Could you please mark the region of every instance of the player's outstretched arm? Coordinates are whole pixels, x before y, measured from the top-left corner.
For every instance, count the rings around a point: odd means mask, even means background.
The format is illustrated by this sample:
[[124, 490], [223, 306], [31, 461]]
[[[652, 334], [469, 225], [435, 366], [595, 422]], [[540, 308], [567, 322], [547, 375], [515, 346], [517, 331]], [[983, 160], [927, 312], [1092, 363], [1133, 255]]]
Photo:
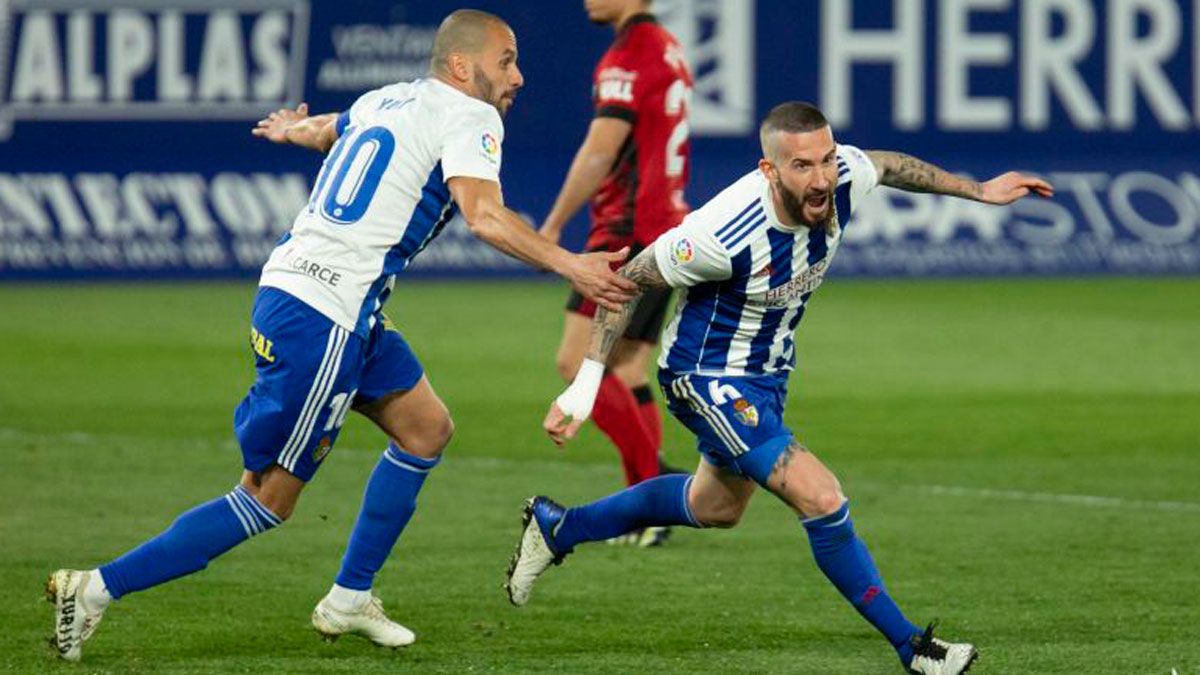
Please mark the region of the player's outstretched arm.
[[309, 117], [307, 103], [302, 103], [295, 109], [281, 109], [271, 113], [252, 129], [252, 134], [276, 143], [297, 145], [318, 151], [326, 154], [338, 138], [337, 123], [338, 113], [329, 113]]
[[911, 192], [918, 192], [944, 194], [997, 205], [1009, 204], [1032, 193], [1047, 197], [1053, 196], [1053, 189], [1050, 184], [1040, 179], [1015, 172], [1008, 172], [983, 183], [952, 174], [934, 165], [903, 153], [887, 151], [872, 150], [865, 153], [875, 166], [881, 184]]
[[628, 247], [614, 253], [602, 252], [583, 254], [573, 254], [539, 236], [520, 216], [504, 206], [499, 184], [495, 181], [461, 176], [449, 178], [448, 184], [453, 198], [461, 210], [473, 234], [500, 251], [536, 267], [556, 272], [570, 281], [581, 294], [607, 309], [617, 310], [632, 298], [638, 289], [635, 283], [612, 272], [610, 263], [621, 263], [628, 254]]
[[556, 199], [539, 232], [544, 237], [555, 244], [559, 241], [564, 226], [596, 192], [616, 162], [621, 151], [632, 130], [632, 125], [626, 120], [608, 117], [598, 117], [591, 122], [586, 138], [578, 150]]
[[619, 270], [619, 275], [637, 284], [639, 290], [635, 298], [615, 311], [611, 311], [603, 307], [598, 308], [592, 323], [589, 350], [573, 382], [552, 404], [542, 427], [556, 444], [561, 445], [575, 436], [582, 425], [590, 415], [608, 359], [618, 339], [625, 333], [643, 292], [655, 288], [664, 288], [668, 286], [658, 267], [653, 246], [644, 250], [629, 263]]

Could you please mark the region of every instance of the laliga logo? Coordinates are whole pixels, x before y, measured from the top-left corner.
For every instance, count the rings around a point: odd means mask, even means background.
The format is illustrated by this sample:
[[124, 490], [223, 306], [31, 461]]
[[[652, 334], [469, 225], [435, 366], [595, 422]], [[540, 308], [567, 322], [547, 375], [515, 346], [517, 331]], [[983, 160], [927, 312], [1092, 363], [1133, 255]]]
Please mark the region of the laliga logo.
[[487, 156], [494, 159], [498, 154], [500, 148], [499, 143], [493, 134], [485, 131], [481, 138], [481, 148]]
[[686, 238], [681, 238], [674, 243], [671, 248], [671, 260], [676, 265], [685, 264], [693, 260], [694, 256], [694, 246], [690, 240]]
[[11, 137], [14, 120], [251, 120], [289, 101], [302, 100], [309, 24], [309, 0], [183, 0], [167, 3], [156, 0], [122, 0], [118, 8], [87, 0], [0, 0], [0, 141]]

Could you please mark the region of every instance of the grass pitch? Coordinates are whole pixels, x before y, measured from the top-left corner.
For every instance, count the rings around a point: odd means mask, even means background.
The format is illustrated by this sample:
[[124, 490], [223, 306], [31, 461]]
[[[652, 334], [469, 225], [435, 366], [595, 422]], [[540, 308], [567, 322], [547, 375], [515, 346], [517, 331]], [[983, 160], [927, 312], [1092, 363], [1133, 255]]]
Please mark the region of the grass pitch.
[[[681, 531], [659, 551], [589, 545], [545, 576], [528, 608], [510, 608], [500, 587], [524, 497], [541, 491], [573, 504], [621, 487], [616, 455], [593, 428], [567, 451], [556, 450], [538, 430], [545, 405], [561, 388], [552, 366], [564, 289], [540, 283], [402, 285], [389, 311], [416, 350], [455, 417], [459, 433], [420, 497], [420, 507], [376, 587], [393, 616], [419, 633], [416, 646], [392, 653], [353, 639], [323, 644], [309, 628], [308, 614], [331, 583], [368, 474], [385, 442], [378, 431], [354, 416], [288, 524], [222, 557], [205, 572], [114, 604], [77, 668], [56, 662], [44, 639], [51, 633], [51, 608], [41, 598], [42, 580], [56, 566], [96, 566], [161, 530], [182, 510], [230, 490], [241, 468], [230, 429], [232, 409], [253, 378], [247, 335], [252, 285], [55, 285], [0, 288], [0, 669], [28, 672], [712, 672], [897, 673], [893, 653], [820, 576], [796, 519], [770, 496], [760, 493], [738, 530], [715, 532]], [[916, 622], [941, 617], [944, 636], [975, 641], [982, 650], [979, 673], [1200, 673], [1200, 474], [1195, 453], [1200, 430], [1200, 281], [1090, 279], [994, 282], [832, 282], [817, 296], [799, 334], [800, 368], [793, 380], [789, 423], [844, 481], [859, 526], [899, 603]], [[670, 420], [665, 445], [673, 463], [695, 464], [692, 440]]]

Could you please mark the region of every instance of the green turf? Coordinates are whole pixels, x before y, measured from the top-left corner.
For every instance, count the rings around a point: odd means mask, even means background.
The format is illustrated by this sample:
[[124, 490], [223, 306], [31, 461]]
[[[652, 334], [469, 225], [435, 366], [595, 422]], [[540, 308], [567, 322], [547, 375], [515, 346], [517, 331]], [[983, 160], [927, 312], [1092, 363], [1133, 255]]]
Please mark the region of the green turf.
[[[456, 418], [458, 433], [377, 587], [388, 608], [420, 635], [416, 646], [394, 654], [351, 639], [324, 645], [308, 628], [309, 611], [331, 582], [368, 473], [384, 441], [363, 419], [353, 419], [289, 524], [217, 561], [207, 572], [126, 599], [110, 610], [79, 668], [58, 665], [44, 641], [52, 626], [40, 585], [55, 566], [95, 566], [162, 529], [178, 512], [230, 489], [241, 468], [230, 430], [231, 411], [251, 380], [246, 320], [253, 289], [247, 284], [153, 286], [71, 285], [0, 288], [0, 669], [65, 672], [169, 672], [466, 671], [899, 673], [891, 652], [818, 573], [796, 520], [769, 496], [760, 495], [736, 531], [680, 531], [665, 549], [644, 551], [593, 544], [548, 573], [528, 608], [509, 608], [500, 587], [524, 496], [544, 490], [569, 503], [598, 497], [621, 484], [615, 454], [592, 429], [570, 450], [558, 451], [539, 435], [544, 406], [560, 389], [552, 364], [563, 291], [552, 284], [405, 285], [390, 312], [409, 337]], [[901, 605], [918, 622], [941, 616], [943, 633], [981, 645], [980, 673], [1200, 673], [1200, 474], [1195, 453], [1200, 432], [1200, 281], [1094, 280], [878, 283], [835, 281], [822, 290], [800, 332], [801, 363], [789, 407], [790, 423], [841, 477], [854, 502], [856, 521]], [[690, 440], [676, 423], [667, 423], [667, 453], [675, 463], [695, 462]], [[1112, 497], [1114, 501], [1064, 501], [1054, 494]]]

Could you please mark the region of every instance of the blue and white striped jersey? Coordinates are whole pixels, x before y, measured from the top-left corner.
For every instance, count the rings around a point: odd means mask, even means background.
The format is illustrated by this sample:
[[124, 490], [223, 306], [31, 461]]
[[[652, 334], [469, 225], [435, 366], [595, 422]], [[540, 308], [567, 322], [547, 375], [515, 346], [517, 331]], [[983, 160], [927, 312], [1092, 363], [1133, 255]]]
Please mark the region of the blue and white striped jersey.
[[833, 225], [826, 230], [788, 228], [778, 220], [771, 200], [768, 181], [758, 169], [747, 174], [659, 238], [653, 246], [660, 273], [671, 286], [687, 288], [665, 333], [659, 367], [677, 374], [695, 373], [712, 376], [749, 376], [791, 371], [795, 363], [793, 334], [805, 311], [807, 302], [823, 280], [854, 207], [879, 183], [871, 160], [858, 148], [839, 144], [837, 154], [839, 176], [834, 198], [836, 213]]
[[496, 108], [433, 78], [389, 85], [363, 95], [338, 120], [339, 138], [325, 160], [307, 204], [265, 264], [259, 284], [285, 290], [347, 329], [365, 337], [391, 290], [396, 276], [437, 236], [456, 213], [446, 181], [456, 175], [499, 181], [503, 126]]

